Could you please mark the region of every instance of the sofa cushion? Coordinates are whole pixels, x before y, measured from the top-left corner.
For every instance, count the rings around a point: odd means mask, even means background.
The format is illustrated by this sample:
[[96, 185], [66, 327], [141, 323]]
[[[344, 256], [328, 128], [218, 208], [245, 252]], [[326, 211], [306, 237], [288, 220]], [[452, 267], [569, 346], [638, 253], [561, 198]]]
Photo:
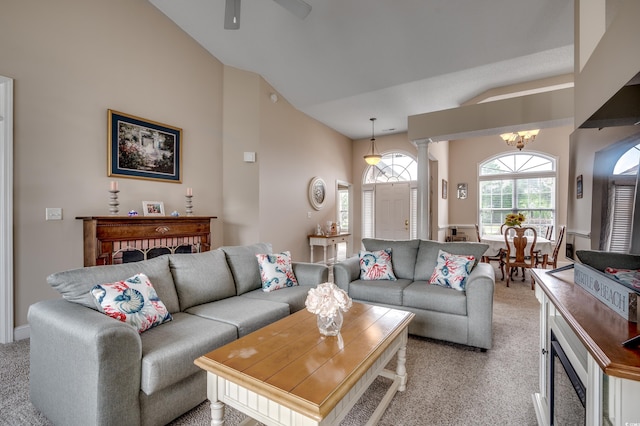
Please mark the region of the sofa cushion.
[[170, 267], [176, 287], [181, 311], [185, 311], [189, 307], [222, 299], [235, 295], [235, 287], [231, 273], [226, 262], [225, 254], [219, 249], [201, 253], [191, 254], [176, 254], [170, 255]]
[[367, 302], [401, 306], [403, 299], [403, 289], [410, 284], [413, 280], [401, 279], [394, 281], [383, 280], [375, 281], [368, 281], [358, 280], [352, 281], [349, 285], [349, 296], [356, 300]]
[[475, 257], [467, 255], [453, 255], [440, 249], [438, 256], [437, 264], [430, 279], [429, 283], [455, 289], [459, 291], [464, 291], [467, 279], [475, 261]]
[[159, 298], [150, 281], [144, 274], [137, 274], [125, 280], [114, 283], [107, 283], [94, 286], [91, 291], [103, 313], [113, 318], [131, 325], [140, 333], [173, 319], [164, 304]]
[[460, 315], [467, 315], [467, 300], [466, 293], [449, 288], [434, 285], [430, 285], [425, 281], [417, 281], [412, 283], [404, 289], [403, 300], [403, 306], [438, 312]]
[[278, 254], [271, 254], [265, 253], [255, 255], [258, 261], [263, 291], [268, 292], [288, 287], [292, 287], [298, 285], [295, 275], [292, 268], [291, 255], [290, 251], [286, 251]]
[[192, 362], [203, 355], [236, 339], [237, 331], [235, 327], [229, 324], [210, 320], [179, 312], [173, 315], [173, 321], [154, 328], [141, 335], [142, 350], [141, 371], [141, 389], [145, 394], [150, 395], [191, 375], [202, 370]]
[[51, 274], [47, 278], [47, 282], [67, 300], [98, 311], [95, 299], [89, 292], [95, 285], [123, 280], [139, 273], [145, 274], [153, 284], [156, 292], [167, 308], [170, 313], [179, 312], [180, 308], [178, 298], [169, 266], [169, 255], [165, 255], [143, 261], [114, 265], [97, 266], [80, 268]]
[[258, 263], [256, 255], [262, 253], [272, 253], [272, 246], [268, 243], [256, 243], [256, 244], [245, 246], [224, 246], [219, 248], [225, 253], [227, 262], [232, 273], [236, 287], [236, 294], [239, 295], [249, 291], [257, 289], [261, 287], [261, 281]]
[[428, 240], [420, 240], [415, 268], [414, 279], [417, 281], [429, 281], [436, 265], [438, 257], [439, 249], [455, 255], [471, 255], [475, 257], [474, 267], [489, 247], [487, 244], [472, 242], [440, 242]]
[[386, 249], [375, 251], [359, 251], [360, 278], [362, 280], [388, 280], [395, 281], [396, 279], [393, 271], [391, 254], [393, 249]]
[[294, 286], [274, 292], [265, 292], [260, 289], [247, 292], [241, 295], [241, 297], [264, 300], [275, 302], [285, 303], [289, 305], [290, 313], [296, 312], [305, 308], [305, 301], [309, 290], [314, 287], [308, 286]]
[[202, 317], [234, 325], [237, 329], [238, 337], [241, 337], [289, 315], [291, 311], [288, 304], [267, 300], [262, 300], [245, 297], [235, 296], [225, 299], [189, 308], [186, 312], [192, 314]]
[[413, 279], [415, 266], [420, 240], [388, 240], [365, 238], [362, 241], [365, 250], [370, 251], [384, 250], [391, 247], [392, 253], [392, 263], [394, 274], [397, 278], [404, 279]]

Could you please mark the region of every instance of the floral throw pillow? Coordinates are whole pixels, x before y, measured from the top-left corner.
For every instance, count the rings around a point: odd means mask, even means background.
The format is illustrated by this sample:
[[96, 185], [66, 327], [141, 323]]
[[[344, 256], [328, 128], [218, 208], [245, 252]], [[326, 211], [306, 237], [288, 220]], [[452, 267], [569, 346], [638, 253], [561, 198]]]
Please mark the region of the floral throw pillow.
[[97, 301], [103, 313], [111, 317], [134, 326], [140, 333], [165, 322], [171, 321], [172, 317], [164, 304], [159, 298], [152, 284], [145, 274], [140, 273], [123, 281], [112, 283], [96, 285], [90, 291]]
[[467, 279], [473, 267], [475, 261], [475, 257], [470, 255], [454, 255], [439, 249], [437, 264], [431, 277], [429, 283], [455, 289], [459, 291], [464, 291]]
[[397, 279], [393, 271], [391, 255], [393, 249], [389, 248], [384, 250], [374, 251], [359, 251], [360, 278], [362, 280], [390, 280], [394, 281]]
[[291, 256], [289, 250], [278, 254], [256, 254], [258, 260], [263, 291], [268, 292], [287, 287], [297, 286], [298, 284], [292, 267]]
[[607, 267], [604, 272], [607, 274], [612, 275], [614, 278], [623, 283], [636, 288], [640, 288], [640, 270], [630, 269], [626, 269]]

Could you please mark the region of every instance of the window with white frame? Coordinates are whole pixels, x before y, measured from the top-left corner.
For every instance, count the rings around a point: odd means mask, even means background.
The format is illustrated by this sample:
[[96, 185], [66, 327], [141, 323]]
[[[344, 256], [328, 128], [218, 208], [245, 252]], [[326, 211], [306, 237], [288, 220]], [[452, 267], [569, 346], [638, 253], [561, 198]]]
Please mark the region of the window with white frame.
[[539, 234], [544, 235], [547, 228], [555, 225], [556, 215], [556, 159], [542, 154], [517, 152], [518, 153], [502, 154], [479, 164], [479, 223], [481, 234], [499, 234], [507, 213], [522, 213], [526, 218], [526, 225], [535, 227]]
[[371, 238], [375, 237], [375, 185], [382, 184], [400, 182], [408, 182], [410, 185], [410, 238], [417, 238], [417, 162], [411, 157], [406, 154], [395, 152], [396, 153], [385, 154], [377, 165], [368, 166], [364, 173], [362, 187], [362, 238]]

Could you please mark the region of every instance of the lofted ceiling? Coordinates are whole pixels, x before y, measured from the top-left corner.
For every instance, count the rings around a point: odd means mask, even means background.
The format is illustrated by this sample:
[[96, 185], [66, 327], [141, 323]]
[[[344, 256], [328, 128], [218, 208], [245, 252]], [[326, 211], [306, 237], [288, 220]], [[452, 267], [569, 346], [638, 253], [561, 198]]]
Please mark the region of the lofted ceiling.
[[407, 116], [456, 107], [490, 89], [569, 73], [573, 72], [573, 0], [305, 0], [313, 9], [303, 21], [272, 0], [242, 0], [240, 30], [224, 30], [225, 0], [148, 0], [224, 64], [259, 74], [296, 108], [350, 138], [368, 138], [371, 134], [370, 117], [376, 117], [376, 136], [407, 131]]

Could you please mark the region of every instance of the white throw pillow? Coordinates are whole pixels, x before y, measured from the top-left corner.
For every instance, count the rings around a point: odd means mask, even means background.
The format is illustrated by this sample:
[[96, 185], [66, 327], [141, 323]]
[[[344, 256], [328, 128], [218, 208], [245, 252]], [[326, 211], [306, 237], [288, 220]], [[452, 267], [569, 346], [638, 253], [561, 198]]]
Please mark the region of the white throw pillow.
[[98, 303], [100, 309], [104, 314], [133, 326], [141, 333], [164, 322], [171, 321], [172, 317], [164, 304], [159, 298], [152, 284], [145, 274], [140, 273], [123, 281], [97, 285], [90, 291]]
[[287, 287], [297, 286], [298, 284], [292, 267], [291, 256], [289, 250], [278, 254], [256, 254], [259, 265], [263, 291], [268, 292]]
[[375, 251], [359, 251], [360, 277], [361, 280], [389, 280], [393, 281], [397, 280], [393, 271], [391, 253], [392, 255], [392, 248], [387, 248], [387, 249]]
[[465, 291], [466, 281], [473, 267], [475, 261], [475, 257], [471, 255], [455, 255], [439, 250], [437, 263], [429, 282], [438, 285], [445, 287], [453, 288], [459, 291]]

